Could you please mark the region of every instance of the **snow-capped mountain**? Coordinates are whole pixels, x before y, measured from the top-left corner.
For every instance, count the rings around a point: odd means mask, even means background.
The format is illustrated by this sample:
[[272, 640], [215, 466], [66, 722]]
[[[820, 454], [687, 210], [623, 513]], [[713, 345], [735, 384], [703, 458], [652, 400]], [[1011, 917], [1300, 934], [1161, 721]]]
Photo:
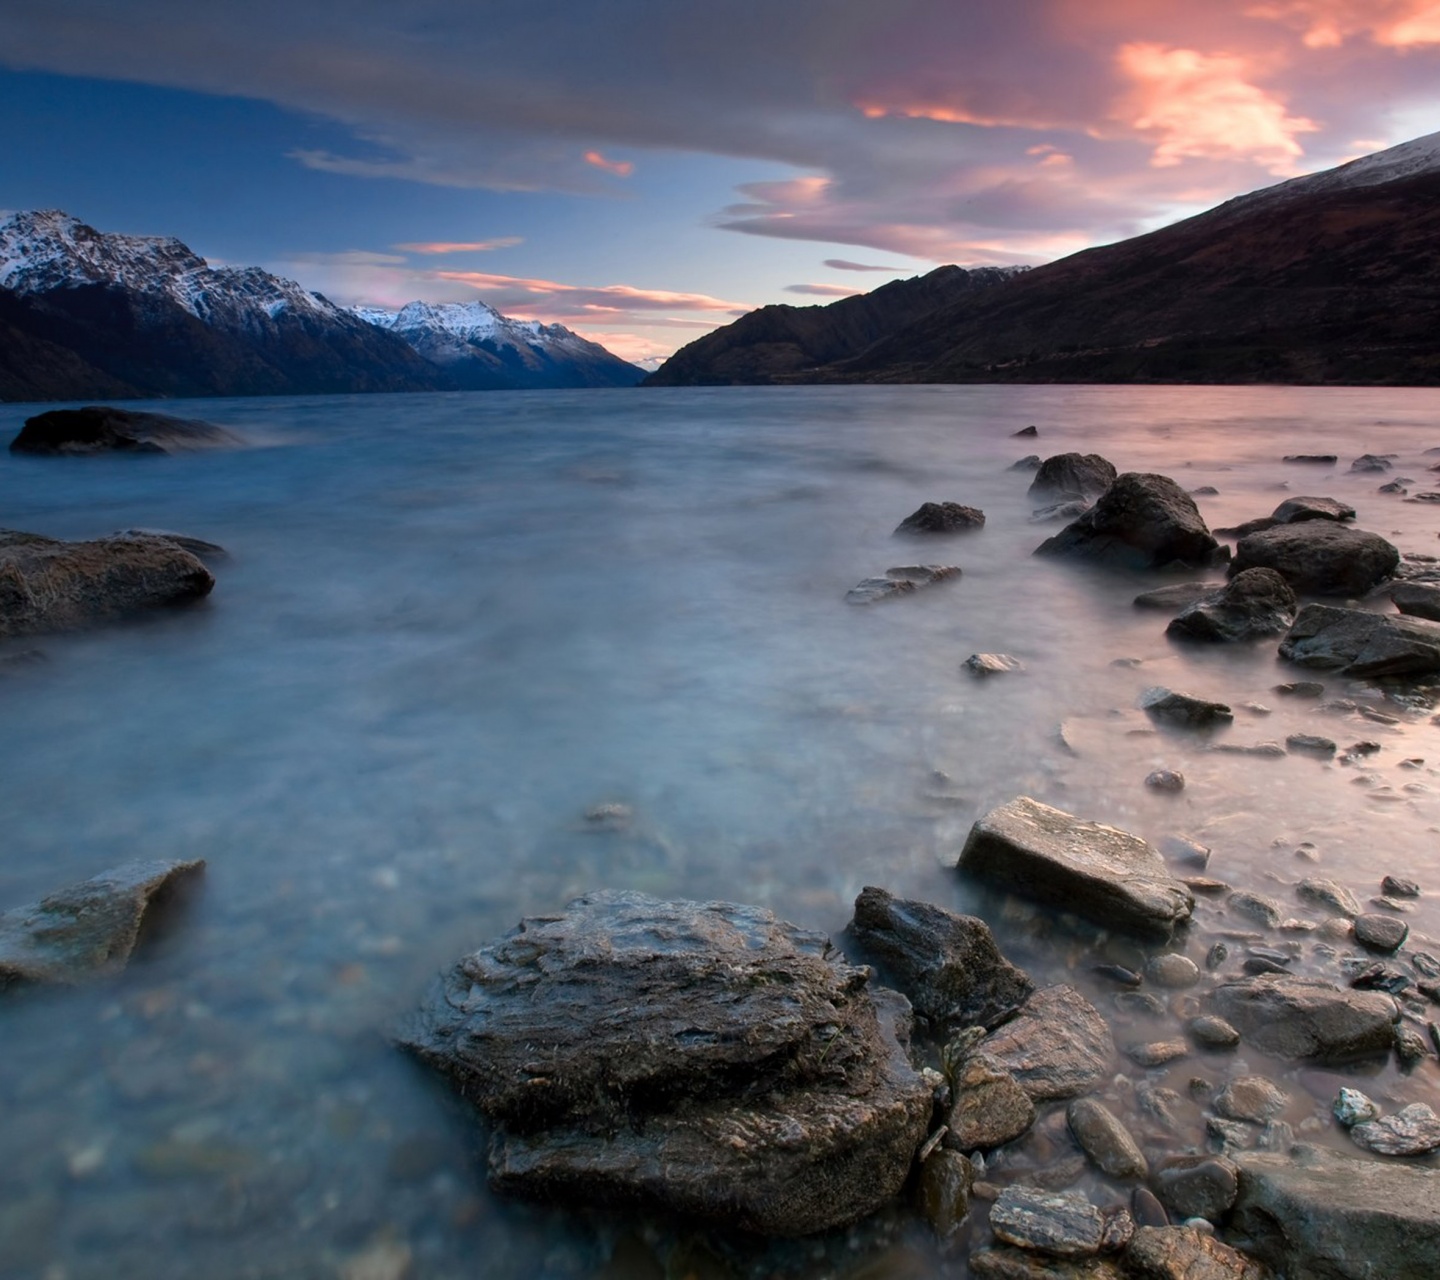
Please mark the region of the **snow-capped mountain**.
[[419, 354], [442, 369], [467, 390], [501, 386], [521, 388], [636, 385], [644, 372], [563, 326], [509, 318], [479, 300], [463, 303], [430, 303], [414, 300], [396, 312], [369, 307], [354, 308], [356, 316], [403, 339]]
[[1295, 178], [1231, 200], [1221, 208], [1247, 211], [1261, 204], [1276, 203], [1343, 190], [1377, 186], [1433, 172], [1440, 172], [1440, 131], [1359, 158], [1325, 171]]

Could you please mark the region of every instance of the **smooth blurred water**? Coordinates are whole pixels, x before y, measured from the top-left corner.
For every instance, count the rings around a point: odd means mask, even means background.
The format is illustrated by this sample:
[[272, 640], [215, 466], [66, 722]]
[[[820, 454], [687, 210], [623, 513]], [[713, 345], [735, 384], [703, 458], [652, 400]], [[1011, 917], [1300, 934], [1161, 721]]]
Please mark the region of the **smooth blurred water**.
[[[484, 1187], [479, 1130], [384, 1039], [440, 966], [534, 913], [596, 886], [744, 900], [836, 934], [865, 883], [991, 916], [1038, 977], [1082, 979], [1086, 943], [1040, 944], [1033, 917], [982, 896], [952, 869], [973, 817], [1022, 793], [1153, 838], [1185, 833], [1215, 848], [1210, 874], [1290, 901], [1287, 883], [1323, 873], [1371, 897], [1388, 871], [1440, 889], [1436, 732], [1429, 713], [1331, 677], [1328, 690], [1400, 717], [1394, 726], [1275, 697], [1272, 685], [1300, 677], [1268, 645], [1192, 649], [1165, 641], [1165, 617], [1130, 606], [1146, 581], [1029, 555], [1057, 526], [1034, 525], [1019, 456], [1079, 450], [1220, 492], [1197, 500], [1212, 528], [1267, 514], [1288, 492], [1335, 495], [1407, 553], [1439, 554], [1440, 509], [1376, 492], [1397, 474], [1434, 488], [1440, 392], [1382, 389], [968, 387], [666, 390], [205, 401], [154, 405], [238, 429], [254, 448], [169, 458], [0, 459], [0, 525], [74, 539], [134, 526], [182, 531], [229, 548], [209, 603], [128, 626], [31, 642], [50, 660], [0, 679], [0, 812], [5, 815], [0, 910], [133, 857], [207, 858], [204, 888], [117, 980], [84, 990], [8, 997], [0, 1011], [0, 1276], [85, 1277], [391, 1275], [431, 1276], [646, 1275], [610, 1258], [620, 1225], [496, 1202]], [[900, 1211], [867, 1236], [804, 1245], [787, 1266], [798, 1274], [964, 1274]], [[1237, 707], [1235, 726], [1212, 740], [1153, 731], [1134, 701], [1152, 683], [1218, 697]], [[1208, 742], [1276, 740], [1298, 731], [1381, 744], [1361, 765], [1207, 752]], [[847, 588], [886, 567], [920, 561], [961, 565], [961, 579], [867, 609], [844, 603]], [[925, 500], [966, 502], [987, 512], [983, 532], [919, 542], [893, 538], [893, 527]], [[979, 650], [1019, 655], [1024, 674], [977, 682], [960, 664]], [[1147, 792], [1141, 781], [1156, 766], [1182, 769], [1189, 783], [1178, 797]], [[631, 807], [626, 830], [597, 829], [585, 812], [607, 802]], [[1190, 948], [1197, 959], [1226, 918], [1204, 902]], [[1398, 454], [1388, 476], [1347, 474], [1361, 452]], [[1408, 918], [1416, 937], [1440, 935], [1434, 892]], [[1435, 1065], [1392, 1087], [1433, 1101]], [[1335, 469], [1282, 464], [1299, 452], [1340, 454]], [[1, 405], [0, 439], [35, 408]]]

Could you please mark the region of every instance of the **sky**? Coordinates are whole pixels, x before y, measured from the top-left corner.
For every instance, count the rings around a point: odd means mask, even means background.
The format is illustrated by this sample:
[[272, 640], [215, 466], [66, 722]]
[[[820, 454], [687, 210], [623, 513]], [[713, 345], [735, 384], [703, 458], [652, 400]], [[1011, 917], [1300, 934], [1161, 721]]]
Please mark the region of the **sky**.
[[177, 236], [213, 263], [258, 264], [346, 305], [481, 300], [512, 316], [562, 323], [629, 359], [653, 361], [759, 304], [820, 304], [940, 265], [1036, 264], [1163, 225], [1236, 195], [1440, 129], [1440, 0], [474, 0], [4, 0], [0, 23], [0, 210], [61, 208], [104, 231]]

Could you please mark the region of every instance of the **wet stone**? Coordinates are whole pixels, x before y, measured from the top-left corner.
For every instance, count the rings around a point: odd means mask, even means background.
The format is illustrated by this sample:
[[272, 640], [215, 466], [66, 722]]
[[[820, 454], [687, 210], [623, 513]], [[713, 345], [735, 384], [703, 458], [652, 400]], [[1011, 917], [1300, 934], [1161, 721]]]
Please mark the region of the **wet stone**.
[[969, 1271], [980, 1280], [1122, 1280], [1120, 1270], [1110, 1261], [1097, 1257], [1064, 1259], [1002, 1244], [973, 1253], [968, 1260]]
[[1144, 1186], [1137, 1186], [1132, 1190], [1131, 1213], [1137, 1227], [1153, 1227], [1169, 1225], [1169, 1216], [1164, 1206], [1151, 1190]]
[[1318, 878], [1308, 878], [1301, 881], [1296, 888], [1297, 896], [1303, 900], [1322, 907], [1332, 912], [1352, 918], [1361, 914], [1362, 908], [1357, 898], [1350, 890], [1330, 879]]
[[1388, 1054], [1392, 1045], [1397, 1011], [1393, 1000], [1382, 994], [1347, 990], [1319, 980], [1286, 975], [1240, 979], [1220, 984], [1210, 994], [1214, 1012], [1235, 1026], [1249, 1045], [1283, 1058], [1338, 1063]]
[[1392, 953], [1402, 945], [1408, 935], [1409, 930], [1405, 922], [1391, 915], [1377, 914], [1361, 914], [1354, 920], [1354, 934], [1356, 941], [1373, 950], [1388, 954]]
[[1223, 1217], [1234, 1203], [1238, 1192], [1238, 1172], [1235, 1165], [1227, 1159], [1210, 1156], [1183, 1156], [1169, 1160], [1156, 1171], [1155, 1186], [1158, 1197], [1174, 1215], [1181, 1218], [1201, 1218], [1214, 1222]]
[[1184, 989], [1192, 987], [1198, 983], [1200, 975], [1198, 967], [1188, 957], [1175, 953], [1166, 953], [1154, 957], [1147, 963], [1145, 975], [1153, 985], [1169, 989]]
[[1242, 964], [1242, 971], [1248, 975], [1257, 976], [1267, 974], [1283, 974], [1289, 972], [1286, 962], [1274, 960], [1267, 956], [1255, 955], [1248, 955]]
[[1188, 838], [1176, 836], [1168, 836], [1161, 839], [1158, 846], [1163, 855], [1176, 862], [1201, 870], [1207, 866], [1212, 852], [1208, 847]]
[[964, 1062], [953, 1080], [954, 1101], [946, 1121], [949, 1131], [944, 1140], [946, 1146], [961, 1151], [998, 1147], [1024, 1134], [1034, 1122], [1036, 1110], [1031, 1098], [1010, 1073], [994, 1059], [984, 1054], [976, 1054]]
[[1427, 1036], [1414, 1027], [1402, 1022], [1396, 1027], [1395, 1050], [1396, 1056], [1402, 1065], [1408, 1068], [1432, 1054], [1431, 1044]]
[[1143, 691], [1139, 701], [1140, 708], [1156, 719], [1187, 728], [1207, 728], [1231, 722], [1234, 717], [1230, 707], [1225, 704], [1158, 686]]
[[1127, 1056], [1138, 1065], [1147, 1068], [1158, 1067], [1187, 1056], [1190, 1052], [1188, 1043], [1182, 1039], [1142, 1043], [1130, 1046], [1125, 1051]]
[[1332, 1107], [1332, 1111], [1336, 1119], [1342, 1126], [1349, 1128], [1357, 1124], [1377, 1118], [1380, 1113], [1378, 1105], [1361, 1091], [1347, 1087], [1341, 1087]]
[[1350, 1137], [1360, 1146], [1374, 1153], [1389, 1156], [1414, 1156], [1427, 1154], [1440, 1148], [1440, 1117], [1425, 1103], [1415, 1103], [1390, 1116], [1358, 1123], [1350, 1129]]
[[1124, 1013], [1138, 1015], [1144, 1017], [1161, 1018], [1166, 1016], [1168, 1011], [1163, 1000], [1152, 993], [1137, 991], [1127, 991], [1114, 994], [1113, 1001], [1116, 1008]]
[[1314, 681], [1295, 681], [1280, 684], [1272, 687], [1272, 691], [1280, 695], [1304, 699], [1317, 699], [1323, 697], [1325, 692], [1325, 687], [1322, 683]]
[[1098, 1168], [1111, 1177], [1119, 1179], [1144, 1179], [1148, 1172], [1148, 1164], [1138, 1145], [1128, 1130], [1110, 1110], [1095, 1098], [1082, 1098], [1071, 1102], [1066, 1113], [1070, 1131], [1079, 1145]]
[[979, 509], [952, 502], [926, 502], [897, 526], [895, 534], [946, 534], [964, 532], [984, 527], [985, 514]]
[[963, 667], [978, 677], [984, 677], [1025, 671], [1024, 663], [1013, 655], [993, 653], [974, 653], [962, 663]]
[[847, 592], [845, 600], [852, 605], [866, 605], [914, 592], [947, 580], [960, 578], [962, 571], [959, 567], [940, 565], [893, 566], [882, 575], [865, 579]]
[[937, 1236], [943, 1240], [954, 1234], [969, 1213], [971, 1189], [974, 1181], [974, 1171], [969, 1160], [958, 1152], [941, 1147], [931, 1152], [922, 1165], [920, 1178], [919, 1195], [922, 1210]]
[[1222, 942], [1216, 942], [1208, 949], [1205, 961], [1205, 968], [1210, 971], [1218, 969], [1228, 957], [1230, 949]]
[[1070, 1098], [1090, 1092], [1104, 1076], [1112, 1061], [1113, 1043], [1106, 1022], [1088, 1001], [1071, 987], [1063, 985], [1039, 989], [1015, 1017], [981, 1042], [982, 1050], [1009, 1071], [1032, 1099]]
[[1271, 1280], [1271, 1273], [1267, 1267], [1214, 1237], [1209, 1232], [1185, 1225], [1165, 1228], [1146, 1228], [1136, 1232], [1124, 1257], [1125, 1271], [1132, 1280]]
[[1399, 898], [1416, 898], [1420, 896], [1420, 887], [1415, 881], [1388, 875], [1382, 881], [1382, 893], [1388, 896]]
[[1227, 907], [1231, 910], [1257, 921], [1270, 928], [1276, 928], [1283, 918], [1283, 911], [1279, 903], [1269, 897], [1248, 891], [1233, 892], [1227, 900]]
[[1240, 1077], [1228, 1083], [1215, 1100], [1215, 1111], [1227, 1118], [1260, 1124], [1280, 1114], [1288, 1103], [1288, 1095], [1266, 1078], [1254, 1075]]
[[1147, 788], [1164, 793], [1177, 793], [1183, 790], [1185, 786], [1185, 779], [1183, 774], [1175, 770], [1163, 769], [1153, 771], [1145, 777], [1144, 783]]
[[1298, 733], [1287, 736], [1286, 747], [1292, 753], [1309, 755], [1324, 758], [1333, 757], [1339, 748], [1334, 741], [1319, 735]]
[[1003, 1241], [1025, 1248], [1065, 1257], [1092, 1256], [1100, 1251], [1105, 1231], [1103, 1214], [1082, 1195], [1040, 1191], [1020, 1186], [1011, 1186], [1003, 1190], [991, 1209], [990, 1223], [995, 1235]]
[[1231, 1048], [1238, 1044], [1241, 1038], [1239, 1031], [1222, 1018], [1211, 1015], [1204, 1015], [1190, 1020], [1187, 1026], [1187, 1030], [1196, 1043], [1207, 1048]]

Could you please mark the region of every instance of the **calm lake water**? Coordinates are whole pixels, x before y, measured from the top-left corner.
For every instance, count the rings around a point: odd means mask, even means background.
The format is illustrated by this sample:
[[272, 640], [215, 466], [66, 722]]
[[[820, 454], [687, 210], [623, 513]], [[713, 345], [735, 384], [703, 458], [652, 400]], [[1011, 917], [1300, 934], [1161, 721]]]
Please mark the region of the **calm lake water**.
[[[1376, 492], [1397, 475], [1434, 489], [1440, 392], [1378, 389], [968, 387], [678, 390], [221, 400], [154, 405], [238, 429], [255, 448], [174, 458], [0, 459], [0, 525], [75, 539], [135, 526], [180, 531], [227, 547], [209, 603], [134, 625], [35, 642], [49, 660], [0, 679], [1, 910], [132, 858], [207, 858], [204, 886], [114, 982], [0, 1003], [0, 1275], [54, 1280], [184, 1277], [716, 1277], [751, 1273], [884, 1278], [966, 1274], [903, 1207], [860, 1230], [755, 1254], [740, 1243], [631, 1219], [570, 1215], [497, 1201], [483, 1184], [483, 1132], [385, 1038], [442, 966], [535, 913], [599, 886], [756, 903], [837, 935], [866, 883], [988, 916], [1011, 955], [1043, 981], [1073, 980], [1128, 1032], [1088, 965], [1136, 955], [983, 895], [953, 868], [975, 816], [1022, 793], [1154, 839], [1183, 834], [1213, 848], [1209, 874], [1301, 907], [1289, 886], [1304, 875], [1334, 876], [1368, 901], [1391, 872], [1429, 889], [1407, 918], [1417, 945], [1440, 936], [1440, 742], [1429, 706], [1325, 675], [1330, 710], [1270, 692], [1282, 680], [1314, 677], [1278, 662], [1274, 645], [1179, 649], [1164, 638], [1165, 617], [1131, 607], [1144, 581], [1029, 555], [1057, 526], [1033, 524], [1021, 456], [1078, 450], [1219, 492], [1196, 500], [1212, 528], [1267, 514], [1287, 493], [1337, 496], [1405, 553], [1440, 555], [1440, 508]], [[1154, 683], [1220, 698], [1236, 707], [1235, 725], [1212, 738], [1155, 732], [1135, 702]], [[844, 592], [862, 578], [915, 561], [961, 565], [964, 577], [877, 607], [847, 606]], [[1283, 739], [1296, 731], [1380, 745], [1360, 762], [1230, 756], [1207, 746]], [[927, 499], [983, 507], [983, 532], [920, 543], [892, 538], [895, 525]], [[1347, 1145], [1325, 1118], [1338, 1075], [1292, 1070], [1290, 1123], [1309, 1140]], [[1271, 1069], [1245, 1052], [1148, 1073], [1119, 1059], [1112, 1099], [1126, 1113], [1135, 1084]], [[1360, 1084], [1383, 1100], [1440, 1102], [1434, 1061], [1405, 1078], [1388, 1067]], [[1254, 927], [1206, 899], [1182, 948], [1198, 960], [1222, 932]], [[1014, 653], [1027, 671], [981, 683], [960, 665], [979, 651]], [[1163, 766], [1188, 778], [1180, 795], [1148, 792], [1144, 775]], [[1300, 935], [1297, 969], [1328, 972], [1314, 935]], [[1347, 473], [1364, 452], [1395, 455], [1389, 475]], [[606, 803], [633, 813], [619, 831], [584, 817]], [[1337, 467], [1284, 465], [1290, 453], [1338, 453]], [[0, 405], [0, 439], [36, 409]]]

